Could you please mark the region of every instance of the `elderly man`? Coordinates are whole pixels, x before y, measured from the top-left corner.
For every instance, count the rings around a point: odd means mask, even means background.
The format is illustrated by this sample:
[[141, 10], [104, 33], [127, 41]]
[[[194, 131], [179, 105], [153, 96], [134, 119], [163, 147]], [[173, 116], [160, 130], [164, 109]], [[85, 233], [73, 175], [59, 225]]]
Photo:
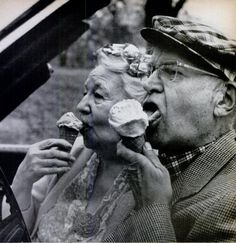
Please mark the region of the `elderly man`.
[[[184, 22], [174, 18], [162, 16], [157, 16], [153, 19], [154, 27], [143, 29], [141, 33], [146, 40], [153, 45], [153, 72], [145, 84], [146, 89], [149, 95], [144, 104], [144, 108], [150, 115], [150, 124], [146, 134], [151, 145], [147, 142], [144, 147], [144, 155], [133, 152], [121, 144], [118, 145], [118, 154], [127, 160], [138, 163], [142, 167], [143, 177], [141, 184], [144, 207], [130, 215], [121, 227], [108, 240], [121, 241], [227, 241], [236, 241], [236, 151], [235, 132], [233, 128], [235, 118], [236, 86], [236, 42], [228, 39], [220, 33], [210, 27], [188, 21]], [[158, 158], [150, 146], [159, 150]]]

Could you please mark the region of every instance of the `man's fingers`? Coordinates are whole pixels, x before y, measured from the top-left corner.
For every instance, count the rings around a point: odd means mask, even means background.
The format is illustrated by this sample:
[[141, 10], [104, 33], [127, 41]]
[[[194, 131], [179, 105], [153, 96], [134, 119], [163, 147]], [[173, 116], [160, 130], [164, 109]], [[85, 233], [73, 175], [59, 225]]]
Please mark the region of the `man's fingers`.
[[71, 148], [72, 146], [69, 142], [63, 139], [46, 139], [48, 140], [44, 140], [38, 143], [37, 143], [39, 147], [39, 149], [43, 150], [45, 149], [49, 149], [53, 147], [58, 147], [62, 149], [66, 149], [67, 150]]
[[147, 166], [150, 162], [148, 162], [148, 161], [142, 154], [138, 153], [135, 152], [129, 149], [123, 145], [121, 141], [117, 144], [117, 155], [124, 159], [126, 161], [133, 165], [133, 164], [137, 164], [141, 166], [143, 168]]
[[143, 147], [143, 152], [145, 156], [149, 159], [156, 168], [161, 168], [164, 166], [161, 163], [159, 159], [153, 150], [150, 143], [149, 142], [145, 142], [145, 143]]

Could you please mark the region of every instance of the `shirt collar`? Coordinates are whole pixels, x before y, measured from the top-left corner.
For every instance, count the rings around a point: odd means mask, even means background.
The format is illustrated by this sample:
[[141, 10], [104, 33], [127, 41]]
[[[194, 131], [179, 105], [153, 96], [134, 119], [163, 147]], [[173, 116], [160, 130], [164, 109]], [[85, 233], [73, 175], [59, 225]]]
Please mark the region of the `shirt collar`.
[[163, 165], [167, 168], [170, 174], [171, 178], [172, 179], [173, 179], [180, 175], [182, 171], [186, 169], [190, 163], [191, 163], [200, 155], [205, 152], [205, 151], [208, 147], [214, 143], [214, 141], [203, 146], [197, 148], [193, 150], [185, 152], [181, 154], [173, 155], [169, 156], [165, 153], [163, 153], [159, 154], [160, 161], [161, 161]]

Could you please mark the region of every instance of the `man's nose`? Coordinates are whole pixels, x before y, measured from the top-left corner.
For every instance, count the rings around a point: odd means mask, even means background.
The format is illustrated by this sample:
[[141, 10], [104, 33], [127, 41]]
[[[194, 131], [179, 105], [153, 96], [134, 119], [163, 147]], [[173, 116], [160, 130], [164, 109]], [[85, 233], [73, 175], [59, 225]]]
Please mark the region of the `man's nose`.
[[159, 79], [155, 73], [153, 73], [148, 79], [143, 82], [143, 86], [146, 91], [147, 91], [148, 95], [149, 95], [155, 92], [158, 93], [164, 92], [163, 91], [164, 89], [162, 81]]
[[82, 114], [86, 114], [90, 113], [90, 111], [89, 100], [87, 95], [85, 95], [78, 104], [76, 108], [77, 108], [78, 112]]

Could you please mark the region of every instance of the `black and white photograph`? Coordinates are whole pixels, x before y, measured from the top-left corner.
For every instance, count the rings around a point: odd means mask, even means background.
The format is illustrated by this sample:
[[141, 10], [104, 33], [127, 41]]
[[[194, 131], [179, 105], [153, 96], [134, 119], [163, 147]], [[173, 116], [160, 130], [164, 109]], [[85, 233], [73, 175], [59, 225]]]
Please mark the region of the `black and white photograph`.
[[236, 241], [236, 24], [236, 0], [0, 0], [0, 242], [211, 242]]

